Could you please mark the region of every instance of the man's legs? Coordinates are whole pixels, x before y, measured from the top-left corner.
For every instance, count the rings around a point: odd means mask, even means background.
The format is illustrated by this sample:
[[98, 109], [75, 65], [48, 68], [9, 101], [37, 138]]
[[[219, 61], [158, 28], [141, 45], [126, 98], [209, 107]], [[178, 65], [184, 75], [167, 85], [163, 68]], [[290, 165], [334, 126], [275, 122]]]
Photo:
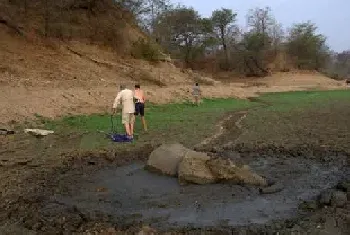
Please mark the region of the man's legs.
[[144, 116], [141, 116], [142, 123], [144, 131], [147, 131], [148, 130], [145, 118]]
[[144, 131], [147, 131], [147, 126], [146, 121], [144, 115], [144, 104], [142, 104], [144, 103], [140, 104], [140, 113], [142, 124]]
[[130, 113], [129, 116], [129, 128], [130, 132], [129, 136], [133, 137], [134, 129], [135, 116], [134, 113]]
[[126, 133], [129, 136], [131, 136], [130, 121], [130, 115], [127, 113], [122, 113], [122, 122], [124, 125]]
[[199, 106], [198, 105], [199, 103], [199, 99], [198, 95], [194, 95], [194, 97], [195, 103], [194, 101], [195, 105]]

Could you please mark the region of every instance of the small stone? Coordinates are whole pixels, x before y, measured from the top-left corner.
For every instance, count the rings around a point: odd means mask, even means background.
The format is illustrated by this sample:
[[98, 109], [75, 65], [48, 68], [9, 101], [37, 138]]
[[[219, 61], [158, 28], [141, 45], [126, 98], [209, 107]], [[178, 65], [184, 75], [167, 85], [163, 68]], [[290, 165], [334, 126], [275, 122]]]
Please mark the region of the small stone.
[[156, 234], [157, 231], [154, 229], [148, 226], [145, 226], [136, 234], [141, 235], [152, 235]]
[[307, 201], [303, 202], [302, 204], [300, 204], [299, 208], [306, 211], [315, 211], [318, 207], [317, 201]]
[[346, 223], [350, 226], [350, 214], [348, 215], [346, 215], [345, 219]]
[[103, 187], [98, 187], [96, 190], [96, 192], [106, 192], [109, 190], [107, 188]]
[[335, 207], [343, 208], [346, 205], [347, 201], [347, 194], [343, 192], [337, 191], [332, 194], [331, 205]]
[[321, 193], [319, 197], [319, 203], [322, 205], [330, 205], [331, 203], [332, 196], [333, 192], [332, 190], [328, 190], [326, 191]]
[[345, 180], [340, 182], [339, 182], [337, 186], [337, 189], [342, 191], [345, 192], [350, 192], [350, 181]]

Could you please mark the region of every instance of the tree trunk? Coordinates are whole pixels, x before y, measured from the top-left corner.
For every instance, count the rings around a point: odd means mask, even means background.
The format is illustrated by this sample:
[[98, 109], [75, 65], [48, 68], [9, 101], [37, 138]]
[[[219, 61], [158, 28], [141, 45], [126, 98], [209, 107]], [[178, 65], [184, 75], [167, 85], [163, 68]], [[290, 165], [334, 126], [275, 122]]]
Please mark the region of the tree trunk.
[[220, 27], [221, 38], [224, 52], [225, 54], [225, 68], [227, 71], [229, 63], [229, 58], [228, 54], [227, 45], [225, 40], [225, 36], [224, 27]]

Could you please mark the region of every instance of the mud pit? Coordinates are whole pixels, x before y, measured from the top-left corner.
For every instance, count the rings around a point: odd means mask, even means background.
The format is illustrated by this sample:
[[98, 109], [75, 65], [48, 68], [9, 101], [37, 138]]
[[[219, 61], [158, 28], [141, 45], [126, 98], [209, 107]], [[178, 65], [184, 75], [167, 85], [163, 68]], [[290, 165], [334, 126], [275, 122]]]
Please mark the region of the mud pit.
[[[276, 194], [260, 195], [258, 188], [245, 186], [221, 184], [200, 186], [196, 185], [180, 186], [175, 178], [156, 175], [145, 171], [142, 164], [134, 164], [117, 168], [113, 167], [106, 168], [81, 180], [79, 192], [75, 189], [70, 193], [63, 195], [56, 194], [52, 199], [56, 203], [70, 207], [75, 207], [82, 213], [91, 217], [102, 214], [108, 217], [111, 223], [124, 227], [131, 227], [137, 224], [146, 224], [161, 231], [188, 229], [229, 228], [263, 226], [276, 220], [283, 220], [295, 218], [300, 215], [299, 204], [305, 201], [315, 200], [322, 191], [334, 187], [338, 182], [349, 170], [344, 167], [345, 158], [337, 156], [327, 163], [321, 163], [311, 158], [275, 157], [256, 157], [244, 158], [245, 163], [258, 173], [274, 181], [283, 183], [284, 189]], [[230, 157], [230, 153], [224, 154]]]

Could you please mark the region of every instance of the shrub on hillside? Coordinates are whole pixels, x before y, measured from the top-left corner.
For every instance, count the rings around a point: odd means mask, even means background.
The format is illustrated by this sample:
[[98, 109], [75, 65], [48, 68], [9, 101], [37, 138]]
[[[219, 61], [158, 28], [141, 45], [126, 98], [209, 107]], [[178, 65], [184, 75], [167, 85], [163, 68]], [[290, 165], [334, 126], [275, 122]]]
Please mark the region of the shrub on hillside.
[[161, 56], [162, 56], [159, 46], [151, 42], [144, 39], [139, 39], [138, 41], [133, 43], [132, 52], [132, 56], [137, 59], [143, 59], [149, 61], [155, 62], [161, 60]]

